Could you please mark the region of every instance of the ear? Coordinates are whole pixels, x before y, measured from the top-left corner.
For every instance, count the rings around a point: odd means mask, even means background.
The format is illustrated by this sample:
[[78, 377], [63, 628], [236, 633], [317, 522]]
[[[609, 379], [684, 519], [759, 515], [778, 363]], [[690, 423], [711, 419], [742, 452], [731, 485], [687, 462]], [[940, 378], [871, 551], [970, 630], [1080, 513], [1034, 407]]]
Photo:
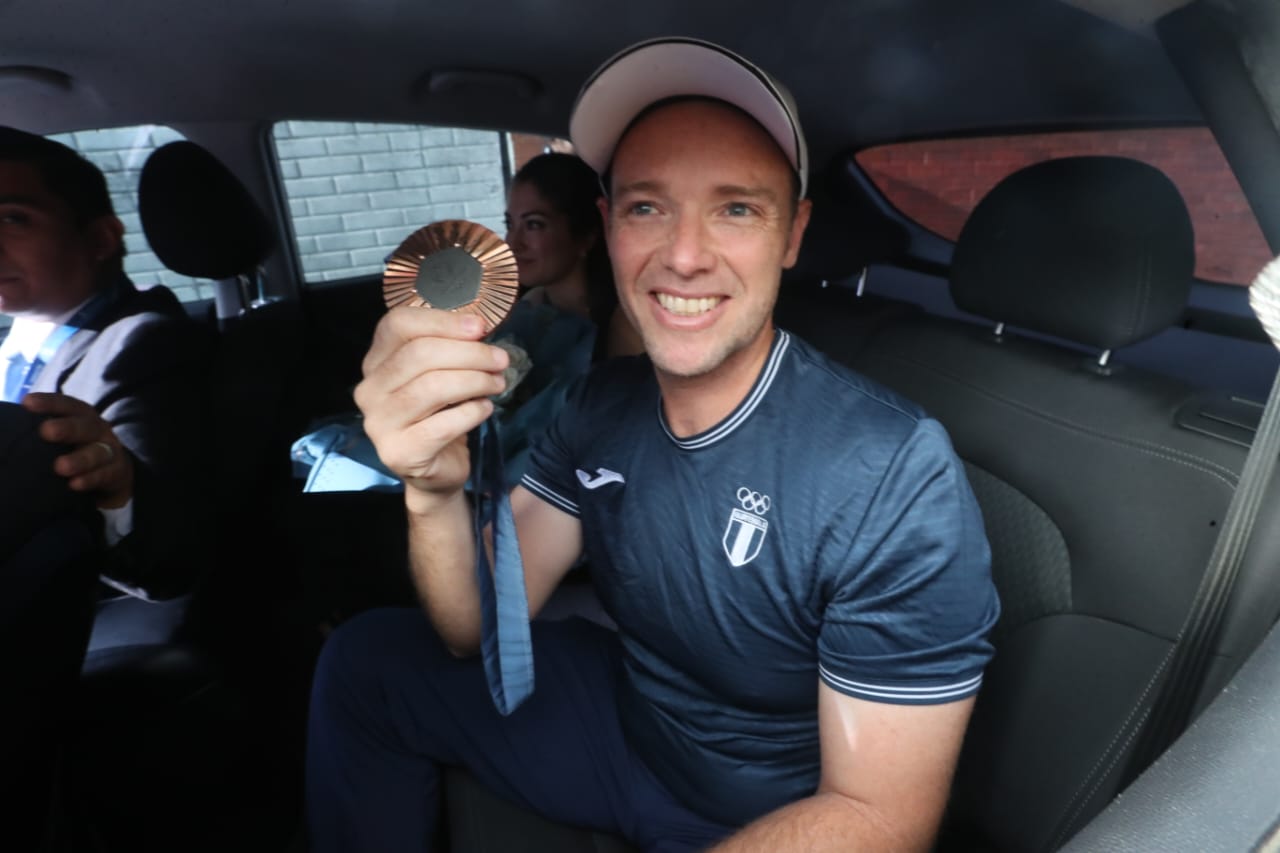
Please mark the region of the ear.
[[120, 219], [112, 215], [105, 215], [92, 220], [88, 225], [85, 231], [94, 262], [101, 263], [117, 255], [122, 245], [124, 232], [124, 226]]
[[796, 211], [791, 224], [787, 247], [783, 260], [782, 266], [785, 270], [793, 267], [797, 260], [804, 232], [810, 219], [812, 203], [809, 199], [800, 199], [797, 203]]
[[603, 230], [606, 235], [609, 231], [610, 213], [609, 197], [601, 195], [596, 201], [597, 206], [601, 215]]

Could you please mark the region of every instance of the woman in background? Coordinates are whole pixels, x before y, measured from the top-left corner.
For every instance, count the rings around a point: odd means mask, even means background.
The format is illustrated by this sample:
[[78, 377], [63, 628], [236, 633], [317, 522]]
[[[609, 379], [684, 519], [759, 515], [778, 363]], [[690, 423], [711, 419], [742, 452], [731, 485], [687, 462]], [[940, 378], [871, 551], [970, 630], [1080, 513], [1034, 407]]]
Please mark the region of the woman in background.
[[[590, 321], [595, 330], [591, 361], [643, 351], [638, 336], [619, 308], [603, 234], [603, 223], [596, 203], [602, 191], [596, 173], [574, 154], [551, 152], [532, 157], [515, 175], [508, 198], [506, 239], [517, 261], [523, 303], [548, 305], [562, 312]], [[524, 313], [524, 304], [515, 313]]]
[[599, 361], [613, 356], [639, 354], [643, 349], [640, 340], [618, 303], [603, 234], [603, 222], [596, 202], [602, 191], [595, 172], [576, 155], [554, 152], [533, 157], [516, 173], [508, 196], [506, 240], [516, 259], [522, 295], [508, 319], [492, 333], [492, 341], [511, 350], [515, 387], [496, 398], [507, 483], [515, 485], [525, 469], [530, 447], [558, 412], [569, 383]]

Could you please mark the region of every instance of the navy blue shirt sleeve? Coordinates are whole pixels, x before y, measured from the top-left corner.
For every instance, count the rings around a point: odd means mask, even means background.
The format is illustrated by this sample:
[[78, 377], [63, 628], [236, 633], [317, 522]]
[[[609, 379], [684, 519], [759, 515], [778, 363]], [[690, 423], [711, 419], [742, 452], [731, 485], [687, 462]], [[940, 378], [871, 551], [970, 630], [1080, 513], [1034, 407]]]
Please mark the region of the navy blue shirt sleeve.
[[564, 404], [531, 450], [528, 471], [521, 477], [520, 484], [536, 496], [574, 517], [581, 517], [577, 501], [577, 486], [575, 480], [575, 431], [590, 417], [583, 412], [583, 401], [586, 379], [578, 378], [568, 389]]
[[893, 457], [855, 534], [848, 560], [826, 606], [818, 640], [820, 678], [841, 693], [873, 701], [900, 704], [934, 704], [957, 700], [975, 694], [993, 649], [986, 637], [999, 616], [999, 604], [990, 573], [990, 551], [979, 509], [962, 466], [940, 424], [923, 418]]

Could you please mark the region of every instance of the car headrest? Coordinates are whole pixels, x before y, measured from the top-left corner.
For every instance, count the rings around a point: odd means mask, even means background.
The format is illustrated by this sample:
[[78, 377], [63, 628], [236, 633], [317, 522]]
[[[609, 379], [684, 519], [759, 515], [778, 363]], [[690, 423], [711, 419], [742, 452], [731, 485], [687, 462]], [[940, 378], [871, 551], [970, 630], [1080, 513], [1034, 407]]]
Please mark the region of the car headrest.
[[1176, 187], [1161, 171], [1142, 162], [1121, 157], [1083, 156], [1046, 161], [1025, 168], [1005, 178], [975, 207], [956, 241], [951, 273], [951, 293], [958, 308], [989, 319], [1106, 350], [1140, 341], [1179, 321], [1185, 309], [1194, 272], [1195, 257], [1193, 232], [1186, 205]]
[[784, 274], [787, 281], [816, 280], [832, 281], [851, 277], [871, 264], [891, 261], [906, 250], [910, 238], [904, 226], [887, 218], [867, 196], [852, 171], [857, 168], [851, 157], [838, 157], [812, 178], [809, 195], [812, 205], [812, 212], [795, 265]]
[[140, 222], [152, 250], [166, 267], [183, 275], [223, 280], [254, 271], [275, 247], [275, 236], [270, 222], [243, 184], [212, 154], [198, 144], [183, 139], [161, 146], [151, 154], [141, 170], [138, 198]]

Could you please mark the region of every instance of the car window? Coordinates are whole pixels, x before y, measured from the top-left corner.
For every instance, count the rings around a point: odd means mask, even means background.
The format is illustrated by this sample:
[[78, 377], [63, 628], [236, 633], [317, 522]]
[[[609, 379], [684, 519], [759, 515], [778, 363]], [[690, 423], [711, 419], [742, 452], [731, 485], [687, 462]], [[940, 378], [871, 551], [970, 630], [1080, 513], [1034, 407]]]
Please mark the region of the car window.
[[1196, 127], [1179, 127], [1015, 135], [915, 141], [867, 148], [856, 155], [857, 162], [898, 210], [930, 231], [954, 241], [972, 209], [1002, 178], [1032, 163], [1066, 156], [1091, 155], [1125, 156], [1141, 160], [1161, 169], [1176, 184], [1188, 206], [1196, 239], [1197, 277], [1207, 281], [1247, 285], [1271, 257], [1265, 240], [1239, 185], [1209, 130]]
[[[137, 195], [141, 170], [151, 152], [167, 143], [185, 138], [178, 132], [162, 125], [137, 125], [48, 135], [53, 139], [78, 151], [104, 172], [115, 212], [125, 226], [125, 272], [140, 289], [156, 284], [165, 284], [185, 303], [213, 297], [213, 281], [181, 275], [167, 269], [151, 250], [144, 234], [138, 214]], [[11, 318], [0, 314], [0, 331], [11, 326]]]
[[513, 157], [509, 135], [500, 132], [429, 126], [348, 122], [287, 121], [274, 124], [272, 134], [304, 280], [311, 283], [380, 273], [386, 257], [412, 232], [432, 222], [444, 219], [468, 219], [501, 233], [507, 181]]

